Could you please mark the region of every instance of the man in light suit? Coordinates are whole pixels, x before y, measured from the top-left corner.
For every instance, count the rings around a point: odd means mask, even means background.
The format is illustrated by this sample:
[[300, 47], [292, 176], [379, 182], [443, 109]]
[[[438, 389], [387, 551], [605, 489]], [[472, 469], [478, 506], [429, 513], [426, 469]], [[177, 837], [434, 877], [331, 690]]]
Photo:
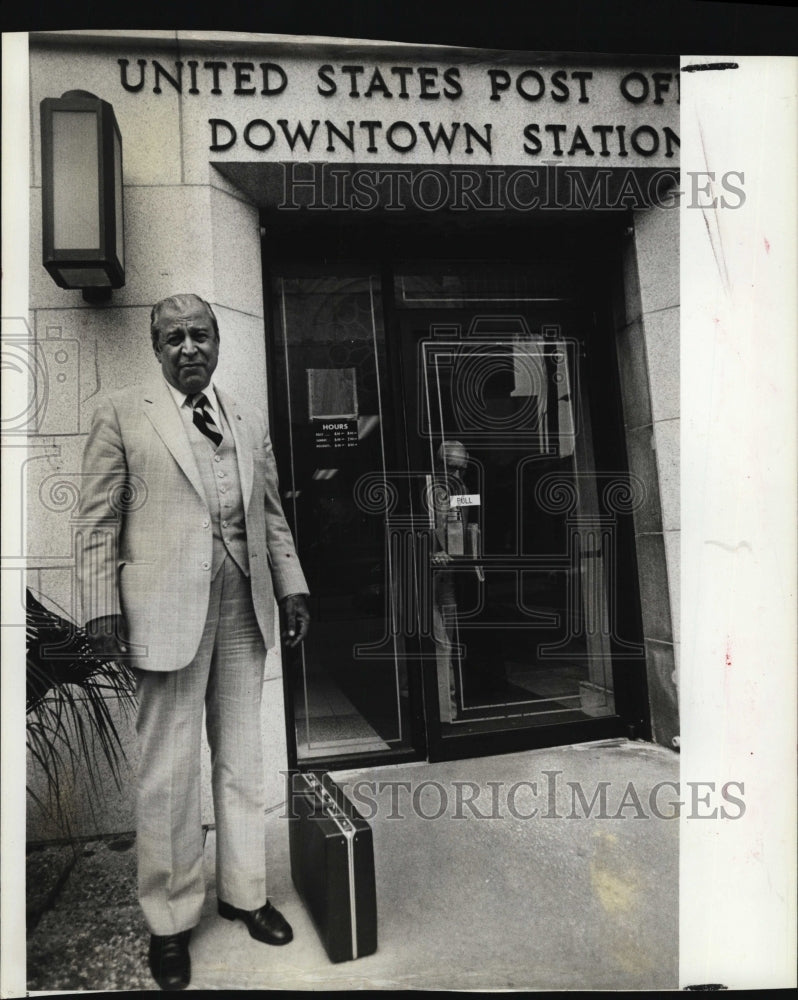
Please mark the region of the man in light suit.
[[291, 927], [267, 899], [265, 864], [265, 795], [260, 729], [260, 706], [266, 648], [273, 645], [275, 596], [283, 612], [283, 642], [290, 647], [302, 642], [309, 627], [305, 580], [280, 503], [276, 470], [265, 415], [239, 405], [212, 383], [220, 342], [217, 320], [210, 306], [196, 295], [174, 295], [154, 305], [151, 315], [152, 345], [161, 370], [151, 383], [135, 385], [112, 395], [98, 407], [85, 447], [80, 508], [83, 525], [83, 543], [79, 574], [87, 629], [98, 652], [129, 661], [137, 676], [139, 759], [137, 796], [137, 838], [140, 900], [150, 932], [149, 966], [161, 989], [183, 989], [190, 981], [189, 934], [199, 920], [205, 894], [200, 803], [200, 761], [203, 709], [211, 751], [219, 914], [243, 921], [254, 939], [281, 945], [292, 940]]

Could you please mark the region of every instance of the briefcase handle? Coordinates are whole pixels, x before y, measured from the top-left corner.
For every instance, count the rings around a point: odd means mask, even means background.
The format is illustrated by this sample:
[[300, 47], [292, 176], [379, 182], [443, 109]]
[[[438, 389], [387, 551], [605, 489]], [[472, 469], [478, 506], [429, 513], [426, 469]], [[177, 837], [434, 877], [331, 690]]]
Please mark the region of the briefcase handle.
[[328, 815], [338, 823], [343, 832], [348, 833], [352, 833], [356, 830], [354, 825], [326, 788], [323, 786], [313, 774], [309, 773], [306, 776], [309, 787], [326, 808]]

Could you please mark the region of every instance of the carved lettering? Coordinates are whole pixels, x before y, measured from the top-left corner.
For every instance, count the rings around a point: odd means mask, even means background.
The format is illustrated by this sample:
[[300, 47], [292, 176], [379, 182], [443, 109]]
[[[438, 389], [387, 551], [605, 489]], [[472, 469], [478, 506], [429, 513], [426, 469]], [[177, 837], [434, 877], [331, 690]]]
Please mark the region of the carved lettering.
[[524, 144], [524, 151], [528, 153], [535, 154], [540, 152], [542, 148], [542, 143], [539, 134], [540, 126], [536, 123], [530, 123], [524, 129], [524, 137], [533, 145]]
[[160, 84], [161, 77], [165, 77], [166, 79], [178, 93], [182, 93], [182, 68], [183, 64], [180, 60], [175, 62], [176, 77], [171, 75], [162, 65], [159, 61], [153, 60], [152, 64], [155, 72], [155, 84], [152, 92], [159, 95], [162, 91]]
[[443, 77], [448, 87], [445, 87], [443, 91], [444, 96], [450, 99], [455, 99], [460, 97], [464, 91], [460, 79], [460, 72], [458, 68], [454, 67], [450, 67], [443, 72]]
[[541, 74], [534, 70], [527, 70], [519, 75], [516, 81], [516, 88], [519, 94], [528, 101], [536, 101], [540, 99], [545, 92], [545, 82]]
[[[262, 74], [262, 84], [261, 95], [268, 96], [273, 96], [282, 93], [287, 88], [288, 82], [288, 77], [282, 67], [275, 63], [269, 62], [259, 64]], [[272, 83], [272, 77], [276, 77], [276, 82]]]
[[438, 69], [430, 67], [419, 67], [417, 71], [419, 76], [420, 86], [419, 98], [424, 99], [434, 100], [440, 98], [440, 93], [437, 88]]
[[341, 71], [349, 75], [351, 88], [349, 94], [350, 97], [359, 97], [359, 91], [357, 87], [357, 76], [364, 72], [364, 66], [348, 65], [341, 67]]
[[[231, 147], [236, 141], [237, 136], [236, 131], [230, 122], [223, 119], [212, 118], [208, 120], [211, 127], [211, 141], [210, 150], [214, 152], [223, 151]], [[223, 141], [219, 138], [219, 129], [226, 129], [228, 133], [227, 138]]]
[[465, 153], [472, 154], [474, 150], [472, 140], [476, 141], [486, 152], [491, 153], [492, 151], [491, 137], [492, 125], [487, 122], [483, 127], [485, 132], [484, 136], [480, 135], [470, 123], [466, 122], [463, 125], [466, 141]]
[[547, 124], [544, 130], [552, 135], [554, 144], [553, 153], [558, 156], [563, 156], [563, 151], [560, 142], [561, 135], [567, 130], [567, 126], [564, 124]]
[[587, 81], [593, 78], [593, 71], [572, 71], [570, 77], [578, 82], [580, 95], [578, 99], [579, 103], [588, 103], [589, 99], [586, 85]]
[[594, 151], [588, 142], [581, 127], [577, 125], [574, 131], [574, 135], [568, 153], [569, 156], [573, 156], [578, 152], [582, 152], [589, 156], [595, 155]]
[[665, 156], [668, 158], [672, 158], [674, 154], [674, 147], [680, 147], [680, 140], [677, 134], [669, 127], [665, 126], [663, 129], [663, 133], [665, 140], [665, 145], [666, 149]]
[[[593, 71], [581, 70], [568, 71], [563, 69], [554, 70], [548, 77], [544, 72], [529, 68], [521, 71], [515, 78], [515, 90], [520, 97], [529, 102], [537, 102], [547, 97], [557, 103], [564, 103], [571, 100], [572, 94], [578, 88], [578, 103], [589, 103], [589, 97], [587, 84], [593, 77]], [[490, 101], [500, 101], [505, 93], [511, 90], [513, 83], [513, 78], [508, 70], [492, 68], [487, 70], [490, 89]], [[571, 84], [577, 84], [575, 89]]]
[[369, 140], [369, 144], [367, 147], [367, 152], [377, 152], [378, 149], [375, 142], [375, 133], [376, 129], [382, 129], [382, 123], [379, 121], [367, 121], [360, 121], [360, 127], [365, 128], [368, 132]]
[[428, 121], [422, 121], [418, 124], [424, 133], [430, 147], [434, 153], [437, 149], [439, 144], [442, 143], [447, 152], [451, 153], [453, 148], [456, 135], [460, 126], [460, 122], [451, 122], [450, 131], [447, 135], [444, 125], [439, 123], [435, 134], [433, 135]]
[[[630, 136], [630, 143], [635, 152], [642, 156], [649, 156], [654, 155], [658, 151], [660, 142], [658, 133], [652, 126], [642, 125], [635, 129]], [[643, 136], [647, 137], [644, 141]]]
[[[573, 166], [586, 165], [598, 157], [620, 162], [629, 157], [656, 165], [678, 158], [680, 143], [676, 122], [657, 109], [679, 103], [679, 73], [662, 69], [572, 69], [556, 65], [524, 66], [338, 64], [332, 62], [291, 70], [298, 75], [296, 95], [312, 91], [324, 98], [334, 98], [340, 117], [331, 119], [299, 118], [296, 101], [282, 104], [288, 114], [278, 119], [248, 115], [238, 120], [225, 103], [222, 117], [209, 118], [209, 150], [218, 154], [232, 149], [238, 142], [259, 153], [271, 150], [277, 155], [300, 154], [377, 157], [398, 162], [415, 151], [440, 159], [492, 156], [508, 148], [507, 129], [515, 133], [515, 151], [540, 160], [568, 157]], [[283, 94], [289, 86], [289, 74], [279, 63], [217, 58], [215, 54], [207, 59], [118, 59], [120, 89], [132, 94], [248, 97], [254, 110], [261, 98]], [[436, 122], [424, 114], [429, 102], [454, 101], [466, 95], [484, 101], [537, 108], [539, 120], [515, 124], [515, 116], [497, 115], [497, 122], [453, 121], [444, 113]], [[591, 103], [591, 82], [598, 74], [603, 95], [608, 87], [635, 108], [651, 107], [650, 121], [635, 110], [636, 121], [621, 113], [616, 121], [595, 121], [596, 116], [574, 114], [577, 105]], [[430, 177], [418, 183], [419, 204], [431, 210], [443, 198]], [[353, 100], [363, 102], [380, 117], [364, 118], [351, 113]], [[519, 204], [528, 205], [531, 194], [520, 187], [511, 194]], [[368, 205], [374, 194], [366, 181], [356, 197]], [[475, 202], [468, 181], [464, 182], [462, 205]], [[396, 115], [398, 101], [413, 101], [413, 109]], [[584, 192], [587, 204], [596, 201], [592, 188]], [[392, 107], [394, 115], [378, 115], [382, 107]], [[633, 201], [638, 193], [627, 191], [623, 197]], [[741, 189], [731, 188], [732, 203]]]
[[335, 152], [336, 148], [333, 144], [333, 136], [339, 139], [346, 147], [349, 151], [354, 152], [355, 148], [354, 129], [355, 122], [351, 119], [347, 123], [348, 133], [345, 135], [341, 130], [330, 121], [326, 121], [325, 124], [327, 130], [328, 142], [326, 148], [327, 152]]
[[234, 93], [237, 95], [250, 95], [255, 94], [256, 90], [255, 86], [249, 86], [251, 79], [251, 75], [255, 68], [254, 63], [244, 62], [233, 62], [232, 65], [235, 77], [235, 86]]
[[[393, 150], [403, 153], [410, 151], [415, 147], [417, 140], [417, 136], [415, 130], [409, 123], [402, 121], [398, 121], [391, 124], [386, 132], [386, 140]], [[397, 138], [397, 132], [400, 132], [400, 138]], [[401, 133], [406, 133], [402, 140]]]
[[210, 91], [213, 94], [221, 94], [222, 90], [220, 84], [220, 75], [221, 71], [227, 68], [227, 63], [222, 61], [207, 61], [203, 64], [204, 68], [211, 71], [213, 80], [213, 85]]
[[[591, 157], [597, 154], [604, 157], [613, 155], [624, 157], [628, 156], [627, 141], [637, 155], [648, 158], [654, 156], [664, 147], [666, 158], [672, 158], [680, 143], [678, 135], [670, 127], [664, 126], [661, 130], [649, 125], [641, 125], [627, 136], [627, 125], [597, 124], [589, 127], [580, 125], [546, 124], [542, 129], [551, 137], [548, 144], [544, 143], [541, 133], [541, 124], [529, 123], [524, 127], [523, 134], [525, 141], [522, 149], [531, 156], [546, 152], [558, 156], [562, 155]], [[593, 136], [597, 137], [591, 142]]]
[[599, 155], [604, 156], [610, 156], [611, 154], [607, 144], [607, 138], [609, 134], [613, 132], [613, 125], [594, 125], [591, 130], [599, 136], [601, 147]]
[[337, 90], [337, 86], [333, 77], [334, 70], [332, 64], [326, 64], [318, 68], [317, 74], [322, 83], [317, 86], [318, 93], [326, 97], [334, 95]]
[[143, 88], [145, 80], [144, 73], [144, 68], [146, 65], [146, 60], [138, 58], [137, 63], [139, 67], [139, 81], [135, 84], [131, 84], [128, 80], [127, 69], [130, 60], [121, 58], [117, 60], [120, 67], [120, 81], [123, 88], [130, 92], [138, 92]]
[[627, 74], [623, 77], [620, 83], [620, 90], [624, 97], [629, 101], [636, 104], [642, 103], [648, 97], [649, 87], [648, 81], [645, 75], [640, 72], [635, 71]]
[[315, 119], [311, 121], [311, 131], [308, 133], [301, 122], [297, 122], [295, 126], [292, 134], [289, 128], [289, 122], [285, 119], [278, 119], [277, 123], [281, 128], [283, 132], [291, 150], [294, 152], [297, 142], [301, 139], [305, 146], [306, 150], [310, 151], [320, 121]]
[[[275, 133], [273, 128], [270, 123], [262, 119], [254, 119], [248, 123], [244, 130], [244, 141], [252, 148], [261, 151], [265, 150], [271, 147], [275, 140]], [[255, 128], [262, 129], [266, 137], [264, 141], [257, 142], [252, 138], [252, 133]]]
[[490, 69], [487, 71], [491, 84], [491, 92], [490, 99], [498, 102], [501, 98], [501, 93], [509, 89], [511, 82], [510, 74], [506, 70], [500, 69]]
[[380, 93], [387, 98], [392, 98], [392, 94], [387, 85], [379, 69], [375, 68], [368, 87], [364, 93], [364, 97], [368, 98], [372, 97], [375, 92]]
[[399, 97], [403, 99], [409, 99], [410, 96], [406, 86], [407, 78], [412, 75], [413, 71], [412, 67], [392, 67], [390, 72], [398, 77], [400, 81], [400, 86]]

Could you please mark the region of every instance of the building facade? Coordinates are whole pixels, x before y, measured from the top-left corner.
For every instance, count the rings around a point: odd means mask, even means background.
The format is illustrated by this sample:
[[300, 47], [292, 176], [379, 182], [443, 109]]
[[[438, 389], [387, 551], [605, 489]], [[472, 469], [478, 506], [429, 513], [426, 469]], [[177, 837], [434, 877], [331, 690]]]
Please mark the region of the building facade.
[[[604, 57], [198, 32], [54, 32], [31, 35], [30, 334], [49, 386], [25, 463], [27, 586], [45, 603], [79, 620], [75, 567], [80, 458], [93, 411], [101, 396], [154, 371], [148, 315], [155, 300], [192, 290], [213, 304], [222, 334], [218, 382], [269, 413], [285, 508], [311, 589], [312, 635], [296, 656], [269, 651], [263, 699], [271, 800], [282, 802], [285, 766], [335, 769], [363, 764], [449, 759], [622, 736], [678, 747], [679, 569], [679, 213], [679, 76], [677, 60]], [[43, 266], [41, 101], [85, 90], [112, 105], [121, 138], [125, 283], [100, 303], [56, 284]], [[75, 812], [84, 833], [133, 828], [131, 796], [111, 791], [102, 814], [83, 815], [82, 791], [74, 789]], [[88, 196], [79, 172], [63, 188], [76, 205]], [[48, 822], [31, 808], [28, 836], [47, 839]], [[133, 729], [121, 709], [118, 715], [134, 763]]]

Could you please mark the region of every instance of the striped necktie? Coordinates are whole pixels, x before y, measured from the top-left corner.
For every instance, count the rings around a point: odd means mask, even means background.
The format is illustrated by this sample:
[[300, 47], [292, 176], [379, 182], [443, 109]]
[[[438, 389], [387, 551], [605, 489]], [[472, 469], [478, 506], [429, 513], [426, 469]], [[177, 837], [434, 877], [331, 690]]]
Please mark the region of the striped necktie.
[[191, 404], [193, 409], [193, 423], [204, 435], [212, 441], [216, 448], [221, 444], [223, 438], [212, 416], [206, 407], [208, 406], [208, 399], [204, 393], [199, 393], [193, 399]]

